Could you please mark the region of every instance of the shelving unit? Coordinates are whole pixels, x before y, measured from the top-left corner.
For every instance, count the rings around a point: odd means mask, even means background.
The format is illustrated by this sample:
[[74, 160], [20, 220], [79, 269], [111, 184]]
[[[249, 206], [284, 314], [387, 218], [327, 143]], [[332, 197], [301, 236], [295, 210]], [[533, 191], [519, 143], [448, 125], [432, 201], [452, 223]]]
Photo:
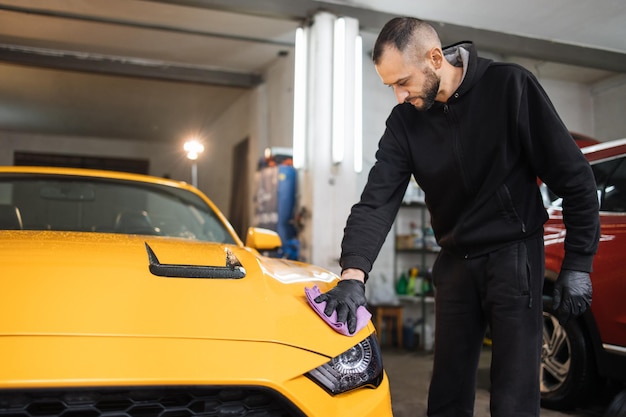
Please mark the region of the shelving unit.
[[420, 345], [422, 349], [429, 349], [427, 341], [430, 340], [427, 331], [434, 331], [434, 298], [431, 292], [423, 293], [421, 283], [424, 279], [430, 281], [430, 271], [439, 251], [430, 227], [430, 217], [426, 206], [423, 201], [423, 196], [416, 183], [412, 180], [407, 189], [404, 202], [400, 209], [394, 224], [395, 242], [394, 265], [394, 282], [396, 286], [402, 273], [409, 277], [409, 270], [416, 267], [419, 271], [416, 288], [416, 294], [398, 294], [398, 298], [405, 308], [405, 317], [409, 319], [421, 320]]
[[394, 273], [395, 280], [397, 281], [403, 271], [407, 274], [410, 268], [417, 267], [420, 273], [419, 275], [423, 276], [425, 272], [429, 273], [440, 249], [436, 244], [430, 228], [430, 218], [426, 206], [422, 203], [411, 203], [409, 204], [403, 204], [400, 209], [394, 225], [395, 236]]
[[424, 318], [420, 324], [420, 349], [425, 350], [432, 350], [434, 339], [434, 297], [422, 295], [418, 296], [399, 295], [398, 298], [407, 314], [404, 315], [411, 318], [411, 311], [415, 310], [420, 313], [420, 318]]

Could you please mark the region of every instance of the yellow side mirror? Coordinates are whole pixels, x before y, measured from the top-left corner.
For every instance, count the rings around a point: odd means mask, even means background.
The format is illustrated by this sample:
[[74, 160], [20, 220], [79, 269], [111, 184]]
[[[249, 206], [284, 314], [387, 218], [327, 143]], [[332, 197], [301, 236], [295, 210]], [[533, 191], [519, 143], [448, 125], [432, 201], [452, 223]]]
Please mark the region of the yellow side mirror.
[[282, 246], [282, 242], [280, 236], [274, 231], [267, 229], [254, 227], [250, 227], [247, 232], [247, 235], [245, 243], [246, 246], [260, 251], [275, 250]]

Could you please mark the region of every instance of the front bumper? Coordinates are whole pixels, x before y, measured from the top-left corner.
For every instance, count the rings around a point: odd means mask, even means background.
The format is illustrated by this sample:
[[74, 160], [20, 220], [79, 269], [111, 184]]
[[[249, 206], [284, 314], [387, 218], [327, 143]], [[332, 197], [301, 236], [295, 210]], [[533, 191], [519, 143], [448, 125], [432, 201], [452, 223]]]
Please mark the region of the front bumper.
[[[212, 400], [193, 400], [195, 390], [205, 392], [218, 390], [230, 396], [237, 392], [250, 392], [253, 399], [265, 392], [281, 408], [293, 413], [286, 415], [317, 417], [339, 416], [380, 417], [392, 416], [388, 381], [386, 376], [378, 388], [363, 388], [334, 396], [330, 395], [304, 375], [309, 371], [328, 361], [328, 357], [301, 349], [273, 342], [221, 341], [187, 338], [88, 336], [5, 336], [0, 339], [0, 356], [3, 362], [0, 366], [0, 417], [12, 394], [20, 395], [35, 390], [42, 392], [73, 393], [69, 396], [74, 398], [76, 392], [90, 393], [105, 392], [123, 396], [129, 391], [156, 392], [175, 392], [177, 397], [186, 392], [187, 405], [168, 400], [187, 410], [206, 410]], [[120, 403], [134, 407], [132, 399], [126, 399]], [[234, 399], [232, 405], [236, 410], [238, 400]], [[98, 393], [84, 398], [99, 398]], [[24, 410], [35, 407], [27, 404]]]

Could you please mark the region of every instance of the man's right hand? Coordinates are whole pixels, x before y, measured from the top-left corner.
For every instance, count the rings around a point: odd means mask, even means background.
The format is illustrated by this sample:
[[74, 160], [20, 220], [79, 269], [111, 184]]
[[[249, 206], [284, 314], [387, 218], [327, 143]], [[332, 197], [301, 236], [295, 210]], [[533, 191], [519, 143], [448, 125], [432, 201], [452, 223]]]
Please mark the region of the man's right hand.
[[314, 301], [318, 303], [326, 301], [326, 306], [324, 312], [329, 317], [332, 315], [333, 311], [337, 311], [337, 322], [346, 323], [348, 327], [348, 331], [352, 334], [356, 331], [357, 319], [357, 309], [361, 306], [366, 306], [367, 302], [365, 295], [365, 284], [361, 281], [357, 279], [343, 279], [337, 283], [336, 287], [327, 292], [316, 297]]

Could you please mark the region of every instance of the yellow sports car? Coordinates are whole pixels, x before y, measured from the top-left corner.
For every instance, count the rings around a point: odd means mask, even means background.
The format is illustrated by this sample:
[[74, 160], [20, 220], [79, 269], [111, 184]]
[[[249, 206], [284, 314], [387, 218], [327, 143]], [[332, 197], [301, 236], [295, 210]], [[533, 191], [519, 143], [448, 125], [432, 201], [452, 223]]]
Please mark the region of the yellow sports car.
[[350, 337], [335, 332], [308, 306], [303, 288], [316, 285], [324, 292], [336, 284], [337, 276], [323, 269], [298, 262], [261, 256], [261, 252], [280, 246], [280, 238], [272, 231], [250, 228], [244, 245], [227, 221], [206, 196], [185, 183], [160, 178], [114, 172], [56, 168], [0, 167], [0, 416], [112, 416], [214, 416], [247, 417], [334, 416], [383, 417], [392, 415], [389, 388], [372, 322]]

